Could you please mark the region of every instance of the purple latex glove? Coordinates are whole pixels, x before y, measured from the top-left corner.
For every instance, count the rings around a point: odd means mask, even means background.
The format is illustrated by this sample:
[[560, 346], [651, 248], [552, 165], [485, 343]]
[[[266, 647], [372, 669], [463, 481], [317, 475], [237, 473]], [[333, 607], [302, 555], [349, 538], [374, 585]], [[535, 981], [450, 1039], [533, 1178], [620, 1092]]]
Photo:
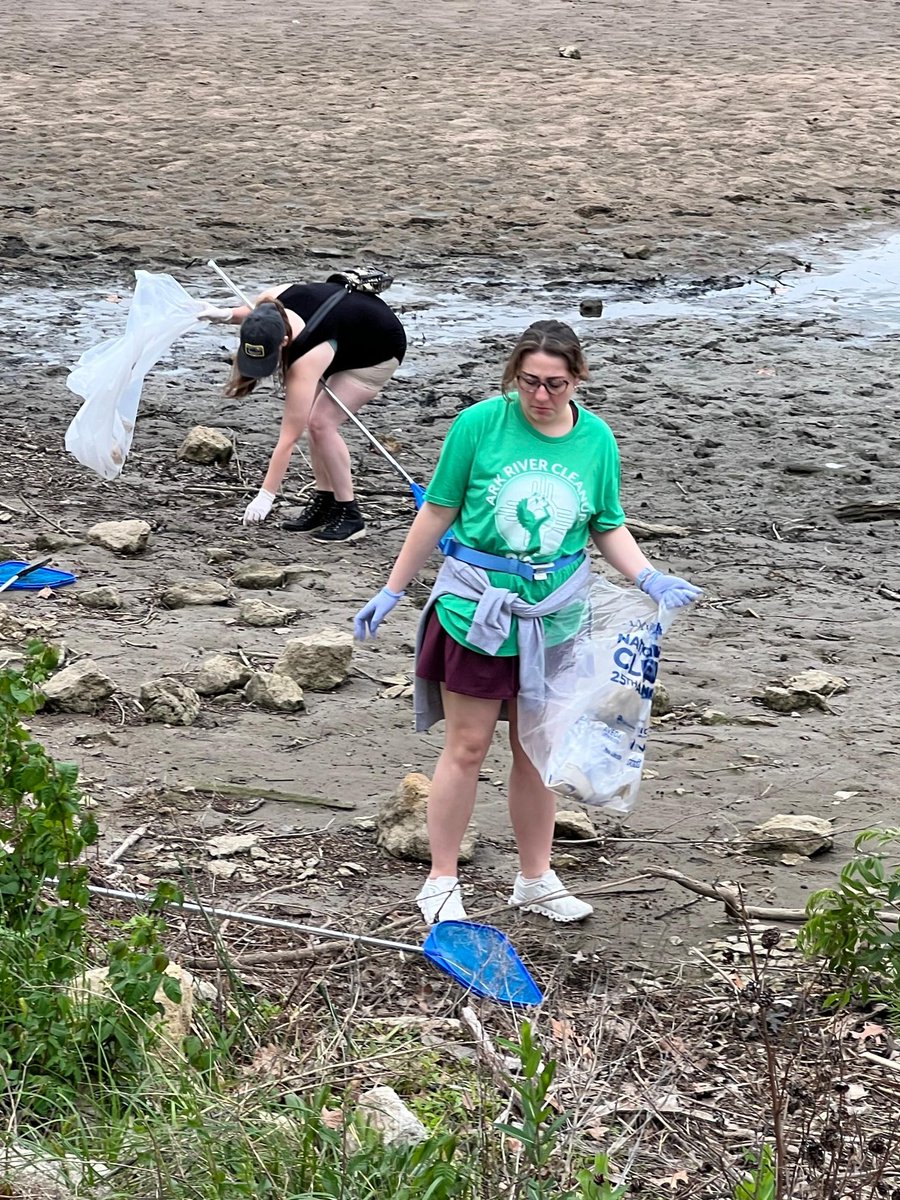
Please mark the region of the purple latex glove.
[[640, 572], [635, 582], [640, 589], [659, 605], [671, 609], [675, 609], [685, 606], [698, 599], [702, 594], [702, 590], [684, 579], [663, 573], [651, 567], [646, 567]]
[[374, 638], [381, 622], [396, 606], [405, 595], [404, 591], [396, 593], [384, 586], [357, 614], [354, 620], [354, 637], [360, 641], [364, 641], [368, 635]]

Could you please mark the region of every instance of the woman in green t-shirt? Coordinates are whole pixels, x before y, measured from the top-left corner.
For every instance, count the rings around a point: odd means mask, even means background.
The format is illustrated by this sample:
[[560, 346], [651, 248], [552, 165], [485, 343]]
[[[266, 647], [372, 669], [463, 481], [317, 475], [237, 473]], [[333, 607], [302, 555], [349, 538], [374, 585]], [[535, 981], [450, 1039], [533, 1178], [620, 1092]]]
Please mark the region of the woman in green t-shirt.
[[[519, 742], [516, 713], [521, 671], [527, 680], [536, 629], [548, 647], [572, 636], [564, 611], [589, 572], [584, 553], [590, 540], [609, 564], [661, 604], [677, 608], [699, 597], [700, 590], [684, 580], [654, 570], [628, 530], [619, 500], [620, 459], [613, 433], [602, 419], [574, 402], [576, 388], [588, 375], [584, 354], [574, 330], [560, 321], [539, 321], [523, 333], [505, 366], [501, 394], [462, 411], [449, 431], [425, 499], [383, 589], [356, 615], [355, 636], [364, 641], [404, 596], [406, 587], [452, 528], [445, 561], [420, 625], [416, 661], [417, 728], [425, 729], [443, 716], [446, 740], [434, 773], [427, 812], [433, 870], [416, 899], [427, 922], [466, 918], [457, 877], [459, 848], [474, 808], [478, 778], [501, 712], [508, 718], [512, 764], [509, 782], [509, 811], [521, 863], [509, 903], [565, 923], [589, 917], [593, 908], [567, 891], [549, 865], [557, 802]], [[489, 628], [478, 600], [486, 589], [491, 600], [502, 597], [507, 616], [492, 610]], [[529, 622], [529, 635], [520, 641], [520, 619], [541, 616]]]

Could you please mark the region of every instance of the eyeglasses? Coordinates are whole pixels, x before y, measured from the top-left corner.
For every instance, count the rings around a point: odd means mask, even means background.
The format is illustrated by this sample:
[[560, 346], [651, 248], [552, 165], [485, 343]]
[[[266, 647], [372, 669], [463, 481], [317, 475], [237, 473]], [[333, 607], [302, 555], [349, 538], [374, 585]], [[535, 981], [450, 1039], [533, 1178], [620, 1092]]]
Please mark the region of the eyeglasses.
[[542, 385], [550, 395], [558, 395], [564, 392], [571, 384], [571, 380], [563, 377], [542, 378], [531, 374], [519, 373], [516, 377], [521, 389], [532, 392], [537, 391]]

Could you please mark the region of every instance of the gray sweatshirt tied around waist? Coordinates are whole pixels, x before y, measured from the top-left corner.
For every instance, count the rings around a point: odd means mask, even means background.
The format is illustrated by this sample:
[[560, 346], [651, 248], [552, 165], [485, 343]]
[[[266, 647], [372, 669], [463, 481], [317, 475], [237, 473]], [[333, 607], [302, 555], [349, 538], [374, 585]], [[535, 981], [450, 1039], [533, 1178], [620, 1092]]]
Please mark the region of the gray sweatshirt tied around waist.
[[[477, 603], [472, 624], [467, 636], [470, 643], [488, 654], [495, 654], [509, 636], [513, 617], [518, 618], [517, 635], [519, 662], [519, 701], [531, 705], [543, 705], [545, 693], [544, 667], [545, 636], [543, 618], [561, 610], [582, 596], [586, 600], [591, 578], [590, 566], [586, 557], [574, 573], [546, 598], [535, 604], [530, 604], [507, 588], [491, 585], [485, 570], [448, 557], [444, 561], [418, 625], [416, 645], [416, 659], [420, 652], [428, 619], [435, 602], [441, 595], [452, 594]], [[415, 677], [414, 682], [415, 731], [426, 731], [444, 716], [439, 683]]]

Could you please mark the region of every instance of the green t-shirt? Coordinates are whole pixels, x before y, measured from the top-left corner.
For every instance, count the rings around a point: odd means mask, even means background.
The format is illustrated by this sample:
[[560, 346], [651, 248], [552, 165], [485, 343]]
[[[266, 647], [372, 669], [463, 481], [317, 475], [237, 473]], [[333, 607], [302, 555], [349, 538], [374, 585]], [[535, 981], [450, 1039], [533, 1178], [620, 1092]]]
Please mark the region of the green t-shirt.
[[[608, 531], [624, 524], [625, 518], [619, 499], [620, 466], [618, 449], [611, 429], [601, 418], [578, 405], [578, 418], [570, 433], [557, 437], [544, 435], [527, 421], [515, 394], [508, 400], [501, 395], [477, 403], [457, 416], [444, 442], [437, 468], [425, 495], [428, 502], [461, 509], [452, 530], [458, 542], [481, 551], [540, 564], [584, 550], [591, 530]], [[577, 562], [541, 580], [529, 581], [504, 571], [487, 571], [491, 583], [515, 593], [532, 605], [547, 597], [578, 568]], [[443, 627], [454, 639], [476, 651], [466, 639], [476, 604], [449, 594], [437, 600], [437, 614]], [[572, 621], [561, 613], [545, 619], [546, 643], [553, 646], [572, 634]], [[518, 653], [515, 618], [510, 635], [497, 652], [500, 656]]]

